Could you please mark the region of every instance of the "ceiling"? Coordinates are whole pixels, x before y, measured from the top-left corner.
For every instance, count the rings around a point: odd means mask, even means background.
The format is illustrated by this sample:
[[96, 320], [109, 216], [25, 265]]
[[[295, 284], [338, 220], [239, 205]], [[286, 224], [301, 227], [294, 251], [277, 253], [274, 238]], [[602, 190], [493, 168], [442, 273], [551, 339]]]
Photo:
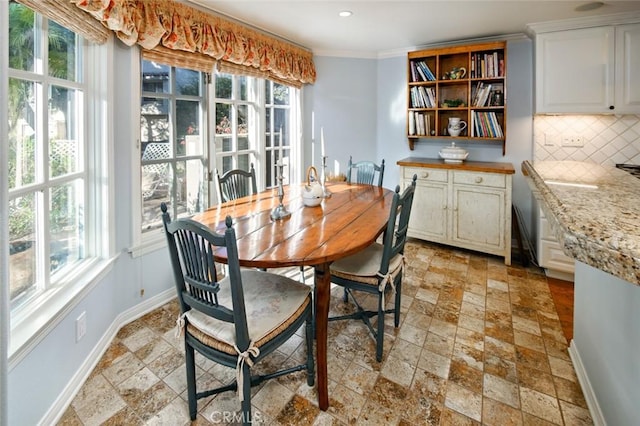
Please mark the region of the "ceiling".
[[[314, 54], [322, 56], [377, 57], [414, 49], [418, 47], [449, 41], [524, 33], [527, 24], [565, 19], [604, 15], [640, 10], [640, 1], [606, 1], [598, 9], [587, 11], [576, 11], [576, 7], [587, 5], [592, 0], [578, 1], [527, 1], [523, 0], [497, 1], [418, 0], [408, 1], [395, 0], [389, 1], [367, 0], [346, 1], [278, 0], [185, 0], [194, 5], [213, 10], [311, 49]], [[354, 14], [346, 18], [339, 17], [338, 12], [349, 9]]]

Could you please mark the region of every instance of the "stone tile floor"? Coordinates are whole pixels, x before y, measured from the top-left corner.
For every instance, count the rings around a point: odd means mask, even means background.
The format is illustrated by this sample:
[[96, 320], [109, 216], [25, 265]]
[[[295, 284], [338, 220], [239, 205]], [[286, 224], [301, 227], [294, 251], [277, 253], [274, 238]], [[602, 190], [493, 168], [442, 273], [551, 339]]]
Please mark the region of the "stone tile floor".
[[[363, 323], [354, 320], [329, 323], [329, 380], [330, 408], [325, 412], [318, 410], [315, 388], [307, 386], [303, 372], [271, 380], [252, 390], [253, 419], [269, 425], [570, 425], [593, 425], [568, 352], [566, 340], [544, 274], [536, 267], [505, 266], [501, 258], [410, 240], [406, 247], [407, 264], [403, 289], [401, 326], [394, 330], [392, 321], [387, 321], [383, 362], [376, 363], [374, 343]], [[190, 425], [186, 400], [186, 383], [182, 344], [174, 336], [178, 305], [174, 300], [122, 328], [87, 381], [60, 420], [59, 425], [140, 425], [145, 424]], [[235, 393], [229, 392], [198, 402], [198, 425], [234, 423], [233, 413], [240, 408]], [[234, 371], [198, 357], [198, 385], [217, 385], [233, 380]], [[303, 329], [259, 367], [263, 372], [291, 357], [304, 357]], [[336, 315], [352, 308], [341, 301], [341, 288], [334, 288], [331, 309]], [[371, 298], [364, 303], [376, 303]]]

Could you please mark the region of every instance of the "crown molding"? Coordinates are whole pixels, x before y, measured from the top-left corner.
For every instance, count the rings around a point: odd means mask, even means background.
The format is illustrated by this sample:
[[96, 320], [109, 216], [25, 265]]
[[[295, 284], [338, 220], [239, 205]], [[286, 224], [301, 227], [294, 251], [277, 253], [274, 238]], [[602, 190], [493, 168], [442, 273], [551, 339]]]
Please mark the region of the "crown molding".
[[585, 28], [598, 26], [615, 25], [632, 23], [636, 23], [640, 22], [640, 12], [627, 12], [616, 14], [565, 19], [556, 21], [550, 21], [527, 24], [527, 33], [532, 36], [543, 33], [550, 32]]

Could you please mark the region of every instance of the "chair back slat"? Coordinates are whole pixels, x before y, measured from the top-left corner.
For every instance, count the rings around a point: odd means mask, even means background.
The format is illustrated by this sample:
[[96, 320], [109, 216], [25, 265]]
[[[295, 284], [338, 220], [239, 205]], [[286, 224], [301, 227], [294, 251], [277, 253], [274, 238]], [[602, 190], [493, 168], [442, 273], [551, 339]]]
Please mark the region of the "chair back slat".
[[249, 171], [238, 169], [229, 170], [220, 177], [218, 170], [216, 170], [216, 179], [218, 183], [218, 197], [220, 202], [225, 202], [253, 194], [257, 194], [257, 188], [255, 170], [252, 163]]
[[[352, 183], [371, 185], [377, 184], [377, 186], [382, 187], [384, 174], [385, 162], [383, 159], [380, 165], [377, 164], [372, 161], [365, 161], [353, 162], [352, 157], [350, 157], [347, 170], [347, 182]], [[376, 183], [376, 174], [378, 178]], [[353, 176], [355, 172], [355, 177]]]
[[396, 187], [390, 211], [389, 220], [383, 238], [384, 249], [381, 263], [380, 272], [385, 275], [388, 271], [390, 262], [397, 254], [403, 254], [408, 232], [408, 225], [412, 208], [413, 201], [417, 179], [417, 175], [414, 175], [411, 183], [401, 194], [399, 185]]
[[[171, 222], [166, 205], [162, 202], [163, 220], [182, 313], [194, 309], [214, 318], [235, 324], [238, 348], [248, 347], [249, 340], [240, 269], [237, 253], [236, 237], [231, 218], [227, 216], [226, 223], [227, 227], [224, 234], [217, 234], [204, 225], [189, 219], [178, 219]], [[215, 262], [215, 251], [221, 247], [226, 248], [228, 259], [228, 278], [223, 283], [230, 286], [231, 306], [225, 306], [219, 303], [218, 294], [221, 289], [221, 283], [218, 279], [218, 273]]]

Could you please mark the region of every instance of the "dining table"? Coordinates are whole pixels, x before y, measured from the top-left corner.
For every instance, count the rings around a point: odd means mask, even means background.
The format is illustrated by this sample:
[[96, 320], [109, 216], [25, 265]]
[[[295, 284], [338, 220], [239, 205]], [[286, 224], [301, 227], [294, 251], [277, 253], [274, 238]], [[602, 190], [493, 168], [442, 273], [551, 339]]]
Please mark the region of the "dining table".
[[[302, 183], [282, 186], [284, 195], [281, 203], [278, 194], [278, 187], [216, 205], [192, 218], [218, 233], [224, 233], [226, 216], [231, 216], [236, 234], [239, 260], [242, 267], [263, 268], [267, 269], [290, 267], [314, 267], [314, 276], [317, 388], [319, 409], [326, 410], [329, 406], [327, 363], [327, 335], [331, 282], [330, 265], [333, 261], [358, 252], [374, 242], [384, 230], [388, 220], [394, 192], [382, 187], [341, 182], [326, 184], [329, 196], [323, 198], [320, 204], [314, 207], [304, 206], [303, 195], [310, 188]], [[271, 212], [281, 204], [291, 214], [282, 219], [272, 219]], [[222, 250], [215, 253], [215, 261], [226, 264], [226, 252]]]

